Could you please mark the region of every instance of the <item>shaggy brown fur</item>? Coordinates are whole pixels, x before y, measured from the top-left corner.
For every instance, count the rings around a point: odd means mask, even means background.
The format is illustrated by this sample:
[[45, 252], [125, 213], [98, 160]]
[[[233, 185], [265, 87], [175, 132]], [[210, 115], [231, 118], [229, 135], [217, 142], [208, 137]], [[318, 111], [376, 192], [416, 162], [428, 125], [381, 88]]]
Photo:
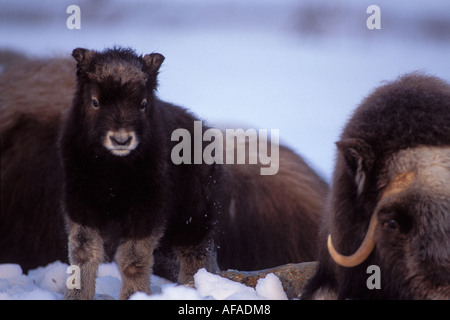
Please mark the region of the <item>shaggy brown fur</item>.
[[61, 216], [57, 214], [59, 203], [56, 199], [61, 189], [61, 180], [57, 153], [56, 142], [61, 120], [74, 93], [75, 83], [74, 69], [75, 63], [66, 59], [55, 59], [48, 61], [18, 59], [16, 63], [4, 72], [0, 77], [0, 134], [1, 144], [0, 149], [1, 163], [0, 258], [1, 263], [19, 263], [25, 271], [58, 259], [67, 260], [67, 244]]
[[[341, 299], [407, 299], [450, 298], [450, 249], [448, 242], [450, 231], [450, 191], [441, 180], [449, 175], [450, 117], [450, 86], [438, 78], [417, 74], [411, 74], [378, 88], [357, 108], [344, 130], [338, 143], [338, 154], [320, 242], [320, 264], [318, 272], [308, 284], [303, 298], [316, 298], [331, 293]], [[377, 226], [375, 232], [375, 248], [367, 260], [354, 267], [340, 267], [331, 259], [326, 246], [327, 236], [331, 233], [332, 240], [338, 251], [346, 256], [355, 253], [366, 233], [372, 214], [377, 214]], [[366, 272], [368, 265], [378, 265], [381, 271], [381, 289], [369, 289], [365, 283], [370, 275]], [[395, 182], [407, 176], [404, 183]]]
[[327, 184], [296, 154], [288, 148], [281, 146], [279, 152], [279, 172], [274, 175], [260, 175], [260, 165], [228, 165], [231, 176], [230, 182], [231, 200], [228, 215], [224, 215], [224, 235], [225, 239], [218, 252], [219, 265], [225, 270], [229, 268], [248, 271], [268, 268], [288, 263], [312, 261], [317, 258], [315, 247], [325, 196], [328, 190]]

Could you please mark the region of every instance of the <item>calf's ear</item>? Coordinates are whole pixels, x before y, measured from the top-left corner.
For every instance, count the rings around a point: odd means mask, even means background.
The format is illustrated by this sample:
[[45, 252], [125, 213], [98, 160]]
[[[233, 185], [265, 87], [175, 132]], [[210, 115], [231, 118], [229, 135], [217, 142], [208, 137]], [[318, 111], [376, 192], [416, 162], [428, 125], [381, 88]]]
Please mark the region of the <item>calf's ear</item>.
[[92, 58], [95, 54], [95, 51], [90, 50], [82, 48], [77, 48], [72, 51], [72, 56], [74, 57], [77, 62], [77, 66], [78, 70], [81, 70], [86, 69], [87, 66], [90, 62]]
[[156, 78], [156, 76], [161, 65], [165, 59], [165, 58], [162, 54], [156, 53], [152, 53], [150, 54], [144, 55], [143, 59], [144, 63], [145, 66], [144, 71], [153, 78]]
[[362, 139], [354, 138], [348, 138], [338, 141], [336, 144], [340, 153], [343, 157], [348, 171], [354, 178], [357, 189], [359, 195], [361, 194], [364, 188], [367, 175], [371, 172], [374, 161], [374, 153], [371, 146], [366, 142]]

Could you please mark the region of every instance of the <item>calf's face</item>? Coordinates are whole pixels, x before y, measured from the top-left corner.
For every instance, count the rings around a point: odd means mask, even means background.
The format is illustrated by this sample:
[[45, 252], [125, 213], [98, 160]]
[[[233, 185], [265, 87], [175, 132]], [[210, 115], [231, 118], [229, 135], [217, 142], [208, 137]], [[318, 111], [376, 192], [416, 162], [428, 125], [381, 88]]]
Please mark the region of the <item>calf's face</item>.
[[96, 143], [100, 144], [113, 155], [121, 157], [128, 155], [139, 146], [140, 141], [147, 133], [150, 129], [148, 119], [149, 113], [147, 109], [148, 105], [147, 99], [148, 94], [144, 84], [136, 82], [123, 85], [118, 82], [111, 81], [109, 88], [105, 83], [96, 84], [90, 89], [85, 102], [87, 113], [86, 121], [88, 122], [90, 136]]
[[119, 157], [125, 157], [138, 150], [151, 133], [151, 127], [149, 119], [152, 115], [152, 111], [157, 72], [165, 57], [159, 54], [150, 54], [140, 58], [125, 51], [121, 53], [100, 53], [84, 49], [75, 49], [72, 54], [77, 61], [77, 72], [79, 93], [78, 97], [84, 126], [86, 143], [98, 150]]

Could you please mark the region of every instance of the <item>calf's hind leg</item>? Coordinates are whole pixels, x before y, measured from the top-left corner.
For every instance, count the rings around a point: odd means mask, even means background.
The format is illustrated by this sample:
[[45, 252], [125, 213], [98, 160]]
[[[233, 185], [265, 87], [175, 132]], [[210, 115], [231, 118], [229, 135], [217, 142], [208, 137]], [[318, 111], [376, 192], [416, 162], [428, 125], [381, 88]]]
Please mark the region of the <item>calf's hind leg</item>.
[[198, 245], [194, 245], [176, 248], [175, 251], [180, 267], [178, 277], [178, 284], [186, 284], [195, 274], [199, 269], [204, 268], [209, 272], [216, 273], [220, 271], [217, 262], [216, 251], [213, 239], [206, 239]]
[[119, 246], [116, 255], [116, 259], [122, 278], [122, 285], [119, 298], [122, 300], [126, 300], [134, 293], [138, 291], [144, 292], [150, 295], [150, 276], [152, 271], [153, 261], [153, 252], [159, 241], [159, 239], [154, 237], [149, 237], [142, 239], [132, 239], [124, 240]]

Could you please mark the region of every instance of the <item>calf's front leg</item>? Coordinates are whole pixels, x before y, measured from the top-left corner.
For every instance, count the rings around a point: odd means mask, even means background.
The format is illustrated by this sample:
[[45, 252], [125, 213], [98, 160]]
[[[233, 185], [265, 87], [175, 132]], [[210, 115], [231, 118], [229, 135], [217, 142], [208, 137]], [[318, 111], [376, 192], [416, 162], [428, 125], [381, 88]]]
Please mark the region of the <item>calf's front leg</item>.
[[104, 256], [103, 241], [98, 230], [76, 223], [72, 221], [68, 221], [69, 233], [69, 258], [71, 265], [79, 268], [80, 284], [79, 288], [73, 288], [68, 286], [67, 290], [65, 294], [65, 299], [72, 300], [82, 300], [93, 299], [95, 294], [96, 278], [96, 273], [99, 263], [103, 260]]

